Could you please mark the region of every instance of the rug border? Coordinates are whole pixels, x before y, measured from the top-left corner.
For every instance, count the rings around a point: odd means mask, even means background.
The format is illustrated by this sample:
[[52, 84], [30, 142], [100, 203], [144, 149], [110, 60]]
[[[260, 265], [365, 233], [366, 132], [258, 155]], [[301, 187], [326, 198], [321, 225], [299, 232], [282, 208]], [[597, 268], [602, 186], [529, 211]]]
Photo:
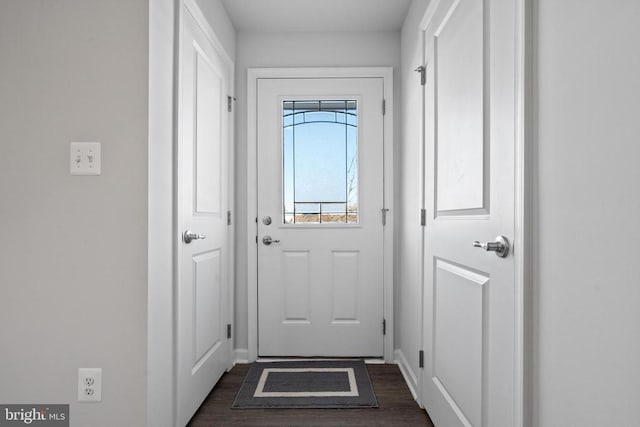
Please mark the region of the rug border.
[[[264, 361], [257, 361], [249, 364], [249, 368], [243, 379], [239, 389], [231, 406], [232, 410], [277, 409], [340, 409], [344, 410], [355, 409], [375, 409], [379, 408], [379, 404], [367, 366], [365, 359], [332, 359], [310, 360], [302, 360], [290, 359], [292, 360]], [[370, 404], [348, 406], [342, 405], [330, 405], [312, 404], [303, 406], [297, 405], [274, 405], [252, 406], [236, 406], [240, 397], [241, 393], [253, 366], [264, 365], [283, 365], [303, 363], [316, 363], [338, 363], [353, 364], [348, 367], [363, 368], [365, 377], [368, 381], [368, 385], [372, 396], [372, 403]]]

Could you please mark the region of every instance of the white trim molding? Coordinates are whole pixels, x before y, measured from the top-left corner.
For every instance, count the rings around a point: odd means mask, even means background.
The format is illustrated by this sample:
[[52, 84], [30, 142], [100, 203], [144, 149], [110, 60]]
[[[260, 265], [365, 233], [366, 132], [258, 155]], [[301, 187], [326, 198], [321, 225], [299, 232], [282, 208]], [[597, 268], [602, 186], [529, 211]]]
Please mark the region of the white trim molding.
[[386, 334], [384, 338], [384, 360], [389, 363], [393, 362], [394, 325], [393, 306], [393, 229], [395, 210], [393, 188], [393, 113], [394, 109], [393, 96], [393, 67], [351, 67], [347, 68], [250, 68], [247, 72], [247, 211], [248, 283], [248, 361], [253, 362], [258, 358], [258, 327], [257, 248], [256, 244], [257, 190], [257, 79], [295, 78], [383, 78], [383, 94], [386, 104], [386, 113], [383, 117], [384, 139], [384, 207], [388, 209], [384, 234], [384, 272], [383, 285], [384, 305], [383, 314], [386, 321]]
[[[233, 71], [234, 62], [229, 52], [225, 48], [223, 44], [220, 40], [215, 31], [196, 2], [195, 0], [182, 0], [186, 11], [188, 11], [202, 29], [206, 36], [211, 42], [226, 63], [231, 66]], [[233, 83], [234, 74], [230, 76], [231, 83]]]
[[234, 349], [234, 360], [233, 364], [245, 364], [249, 363], [248, 353], [249, 353], [248, 349], [243, 349], [238, 348]]
[[418, 397], [419, 383], [419, 377], [412, 370], [410, 365], [401, 349], [395, 349], [395, 362], [398, 366], [413, 397], [416, 401], [422, 408], [422, 405]]
[[519, 374], [516, 377], [514, 387], [517, 403], [515, 425], [525, 427], [533, 426], [533, 402], [532, 397], [533, 363], [531, 358], [533, 353], [533, 335], [532, 331], [533, 319], [532, 307], [533, 276], [535, 236], [533, 227], [536, 191], [534, 184], [536, 165], [534, 128], [535, 124], [534, 73], [534, 51], [533, 0], [516, 0], [516, 7], [516, 106], [515, 189], [515, 225], [514, 248], [516, 275], [515, 281], [516, 289], [516, 326], [520, 340], [516, 342], [516, 359], [514, 363]]

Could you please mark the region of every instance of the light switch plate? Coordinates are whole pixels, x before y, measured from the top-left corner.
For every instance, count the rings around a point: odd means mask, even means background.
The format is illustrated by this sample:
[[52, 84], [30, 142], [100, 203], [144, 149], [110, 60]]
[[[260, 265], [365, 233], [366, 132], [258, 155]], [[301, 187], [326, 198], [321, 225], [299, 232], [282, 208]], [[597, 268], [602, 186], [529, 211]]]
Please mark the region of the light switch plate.
[[101, 144], [98, 142], [70, 142], [70, 171], [71, 175], [101, 175]]

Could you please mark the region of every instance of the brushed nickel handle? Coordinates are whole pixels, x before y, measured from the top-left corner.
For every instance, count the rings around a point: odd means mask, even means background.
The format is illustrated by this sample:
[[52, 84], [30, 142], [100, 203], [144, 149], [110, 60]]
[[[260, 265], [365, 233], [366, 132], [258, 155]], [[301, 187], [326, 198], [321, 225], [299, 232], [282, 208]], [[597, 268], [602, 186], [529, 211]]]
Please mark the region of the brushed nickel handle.
[[193, 240], [205, 239], [206, 237], [207, 236], [191, 232], [190, 230], [186, 230], [183, 234], [183, 239], [184, 243], [188, 244]]
[[488, 252], [495, 252], [498, 257], [505, 258], [507, 257], [510, 251], [510, 244], [507, 238], [503, 236], [497, 236], [495, 242], [486, 242], [482, 243], [478, 241], [474, 241], [472, 245], [479, 248], [483, 249]]
[[264, 236], [262, 240], [263, 244], [267, 245], [267, 246], [272, 244], [273, 243], [278, 243], [281, 241], [279, 240], [275, 240], [270, 237], [272, 236], [267, 236], [269, 235], [265, 236]]

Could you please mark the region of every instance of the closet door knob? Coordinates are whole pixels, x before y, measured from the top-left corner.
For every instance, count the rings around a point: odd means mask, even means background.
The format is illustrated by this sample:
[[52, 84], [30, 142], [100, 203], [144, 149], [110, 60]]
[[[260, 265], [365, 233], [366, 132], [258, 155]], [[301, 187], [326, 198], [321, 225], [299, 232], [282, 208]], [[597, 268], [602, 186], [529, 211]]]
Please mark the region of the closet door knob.
[[189, 230], [186, 230], [183, 234], [183, 239], [184, 243], [188, 244], [193, 240], [205, 239], [207, 237], [204, 235], [194, 233]]
[[510, 251], [510, 244], [507, 238], [503, 236], [497, 236], [495, 242], [486, 242], [482, 243], [478, 241], [473, 241], [473, 247], [477, 247], [483, 249], [488, 252], [495, 252], [498, 257], [505, 258], [507, 257]]

